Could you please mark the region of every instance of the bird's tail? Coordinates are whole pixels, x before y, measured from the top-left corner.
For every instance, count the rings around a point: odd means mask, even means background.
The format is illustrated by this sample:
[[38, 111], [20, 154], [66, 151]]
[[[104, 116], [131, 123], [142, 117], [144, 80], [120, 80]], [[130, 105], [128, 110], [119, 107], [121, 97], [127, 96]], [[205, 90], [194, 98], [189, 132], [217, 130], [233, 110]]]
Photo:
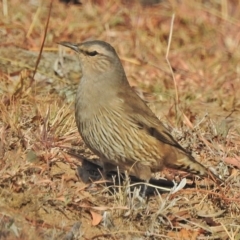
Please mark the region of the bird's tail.
[[209, 177], [214, 181], [220, 183], [224, 182], [223, 181], [220, 177], [215, 174], [200, 163], [195, 160], [193, 156], [189, 155], [181, 154], [180, 158], [177, 159], [174, 163], [169, 165], [168, 167], [176, 169], [181, 170], [197, 175], [204, 177]]

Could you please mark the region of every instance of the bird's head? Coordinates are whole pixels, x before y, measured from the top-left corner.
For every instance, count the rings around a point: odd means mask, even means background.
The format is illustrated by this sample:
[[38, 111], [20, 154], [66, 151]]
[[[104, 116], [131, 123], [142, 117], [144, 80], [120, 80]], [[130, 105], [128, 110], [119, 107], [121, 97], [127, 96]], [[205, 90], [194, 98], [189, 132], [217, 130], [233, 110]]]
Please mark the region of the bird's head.
[[113, 85], [117, 85], [127, 81], [126, 76], [124, 71], [120, 60], [114, 48], [109, 44], [103, 41], [96, 40], [94, 41], [88, 41], [81, 43], [77, 44], [68, 42], [60, 42], [59, 44], [72, 49], [78, 53], [82, 71], [84, 81], [86, 81], [94, 83], [98, 82], [104, 85], [106, 84], [110, 86]]

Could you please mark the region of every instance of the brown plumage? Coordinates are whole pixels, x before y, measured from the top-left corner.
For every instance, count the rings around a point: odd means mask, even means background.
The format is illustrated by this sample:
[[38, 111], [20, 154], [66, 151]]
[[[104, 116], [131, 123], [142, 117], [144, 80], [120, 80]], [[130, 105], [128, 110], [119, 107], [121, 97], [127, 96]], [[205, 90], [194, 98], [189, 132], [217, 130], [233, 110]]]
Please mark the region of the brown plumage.
[[172, 136], [163, 124], [153, 113], [150, 109], [131, 88], [126, 77], [123, 67], [119, 58], [113, 47], [108, 43], [101, 41], [90, 41], [79, 44], [75, 44], [66, 42], [59, 43], [74, 50], [78, 53], [82, 72], [82, 77], [77, 92], [75, 110], [76, 123], [80, 133], [85, 143], [95, 154], [99, 156], [105, 167], [108, 169], [119, 166], [120, 170], [128, 170], [130, 173], [143, 180], [149, 181], [152, 172], [161, 171], [164, 167], [168, 167], [181, 170], [201, 176], [208, 176], [209, 174], [217, 178], [214, 174], [209, 172], [208, 169], [194, 159]]

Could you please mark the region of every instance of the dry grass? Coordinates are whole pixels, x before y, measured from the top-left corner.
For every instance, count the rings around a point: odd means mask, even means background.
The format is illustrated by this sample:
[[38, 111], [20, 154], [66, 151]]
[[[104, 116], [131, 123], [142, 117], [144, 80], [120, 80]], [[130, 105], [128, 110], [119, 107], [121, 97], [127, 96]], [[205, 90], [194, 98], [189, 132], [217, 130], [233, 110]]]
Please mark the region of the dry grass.
[[[32, 75], [44, 33], [49, 9], [49, 1], [43, 1], [42, 5], [33, 5], [26, 1], [9, 0], [0, 2], [0, 155], [0, 239], [240, 239], [240, 175], [239, 171], [240, 165], [240, 97], [240, 53], [239, 48], [240, 34], [239, 2], [234, 0], [212, 1], [165, 1], [153, 7], [147, 6], [143, 7], [139, 3], [101, 0], [83, 1], [81, 6], [67, 5], [54, 1], [43, 53], [43, 59], [51, 55], [58, 59], [58, 49], [57, 42], [66, 40], [80, 42], [89, 39], [100, 39], [110, 42], [116, 49], [122, 60], [130, 83], [145, 98], [158, 116], [171, 128], [173, 133], [183, 146], [190, 149], [199, 161], [208, 166], [212, 166], [227, 180], [223, 186], [209, 186], [210, 182], [207, 178], [199, 182], [195, 188], [175, 188], [169, 193], [156, 193], [146, 202], [139, 195], [138, 189], [132, 190], [128, 179], [120, 186], [117, 178], [113, 189], [100, 181], [93, 184], [85, 184], [77, 177], [76, 170], [81, 164], [80, 160], [66, 153], [66, 149], [76, 149], [88, 158], [95, 158], [85, 147], [80, 138], [75, 125], [74, 116], [73, 97], [79, 77], [74, 76], [58, 78], [53, 74], [53, 66], [45, 66], [43, 62], [34, 79]], [[160, 175], [179, 182], [187, 175], [173, 171], [165, 171]], [[173, 71], [176, 87], [166, 57], [173, 13], [175, 17], [168, 59]], [[16, 55], [11, 49], [15, 46], [36, 52], [36, 55]], [[6, 48], [10, 49], [6, 57], [2, 54]], [[176, 102], [176, 89], [180, 100]]]

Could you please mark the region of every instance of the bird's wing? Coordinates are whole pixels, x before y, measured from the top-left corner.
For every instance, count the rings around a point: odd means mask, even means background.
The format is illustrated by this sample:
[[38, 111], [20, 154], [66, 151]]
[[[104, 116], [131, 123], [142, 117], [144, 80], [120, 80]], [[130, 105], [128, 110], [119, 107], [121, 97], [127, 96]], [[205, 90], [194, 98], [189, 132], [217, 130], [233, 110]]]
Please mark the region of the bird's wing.
[[168, 130], [163, 124], [143, 101], [132, 89], [127, 90], [126, 92], [126, 89], [124, 91], [120, 91], [118, 92], [118, 96], [122, 99], [121, 104], [123, 109], [122, 110], [127, 113], [127, 118], [135, 124], [140, 128], [145, 130], [149, 134], [157, 139], [162, 142], [173, 146], [181, 150], [186, 153], [188, 152], [173, 138], [171, 134]]
[[130, 87], [127, 91], [125, 87], [124, 91], [119, 91], [118, 96], [121, 100], [121, 107], [123, 111], [128, 112], [123, 116], [128, 118], [127, 120], [131, 121], [133, 125], [139, 128], [145, 130], [149, 134], [157, 139], [162, 142], [177, 148], [184, 155], [188, 158], [182, 158], [177, 161], [173, 159], [169, 159], [169, 161], [165, 166], [181, 169], [190, 172], [199, 174], [203, 176], [209, 174], [211, 178], [219, 182], [223, 182], [219, 177], [210, 171], [207, 170], [205, 166], [196, 161], [191, 154], [184, 149], [172, 136], [168, 130], [158, 118], [154, 114], [150, 109]]

